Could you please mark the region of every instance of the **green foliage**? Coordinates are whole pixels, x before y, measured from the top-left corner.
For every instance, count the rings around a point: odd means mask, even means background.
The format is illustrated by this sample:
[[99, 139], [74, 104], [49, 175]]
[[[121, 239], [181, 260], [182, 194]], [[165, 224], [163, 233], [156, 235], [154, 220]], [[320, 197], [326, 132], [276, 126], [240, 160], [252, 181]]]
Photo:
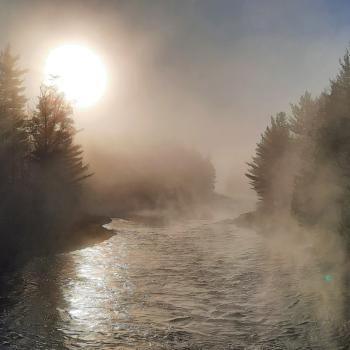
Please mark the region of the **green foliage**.
[[301, 142], [305, 151], [303, 155], [304, 163], [297, 176], [293, 204], [293, 209], [299, 220], [307, 224], [320, 225], [329, 229], [336, 229], [344, 233], [350, 226], [350, 194], [349, 190], [350, 166], [350, 58], [348, 50], [340, 63], [340, 71], [336, 79], [332, 80], [329, 92], [324, 92], [319, 99], [316, 113], [310, 110], [305, 114], [304, 119], [311, 118], [315, 121], [310, 129], [310, 133], [302, 138]]
[[271, 123], [262, 135], [261, 140], [257, 145], [256, 150], [256, 154], [253, 158], [252, 162], [248, 163], [248, 171], [246, 175], [249, 179], [252, 187], [256, 192], [261, 203], [261, 208], [269, 210], [288, 206], [290, 199], [290, 178], [287, 160], [290, 155], [292, 142], [290, 131], [285, 113], [278, 113], [275, 117], [271, 117]]
[[291, 104], [291, 108], [292, 114], [289, 119], [290, 130], [296, 135], [300, 137], [304, 137], [311, 136], [312, 132], [315, 127], [319, 104], [318, 99], [313, 99], [310, 93], [307, 90], [300, 98], [298, 104]]
[[[330, 225], [336, 224], [339, 230], [342, 232], [348, 231], [350, 227], [350, 203], [349, 199], [350, 195], [349, 181], [350, 177], [350, 55], [348, 49], [340, 63], [340, 70], [335, 80], [331, 81], [330, 92], [324, 96], [325, 102], [319, 112], [319, 124], [317, 128], [315, 142], [316, 143], [313, 163], [316, 181], [319, 181], [320, 176], [326, 168], [332, 175], [327, 179], [332, 190], [322, 202], [322, 216], [328, 215], [327, 211], [334, 212]], [[322, 187], [327, 185], [324, 181]]]
[[317, 99], [312, 98], [310, 93], [306, 92], [300, 99], [298, 104], [291, 104], [292, 114], [290, 121], [291, 129], [293, 133], [295, 149], [296, 154], [300, 161], [297, 167], [295, 174], [294, 188], [291, 208], [293, 213], [301, 221], [309, 224], [316, 221], [319, 209], [318, 206], [319, 202], [314, 200], [318, 185], [315, 176], [317, 172], [315, 166], [315, 159], [317, 142], [316, 142], [319, 125], [319, 114], [324, 105], [326, 98], [324, 93]]
[[[292, 114], [287, 122], [284, 114], [281, 121], [273, 120], [263, 135], [252, 163], [249, 163], [249, 170], [247, 175], [260, 200], [264, 206], [269, 207], [284, 196], [278, 185], [281, 174], [281, 166], [275, 167], [285, 158], [286, 153], [294, 166], [289, 168], [289, 174], [293, 184], [291, 210], [301, 223], [312, 225], [318, 225], [324, 228], [335, 230], [349, 237], [350, 221], [350, 56], [348, 49], [340, 63], [340, 71], [336, 78], [331, 81], [330, 88], [315, 99], [307, 92], [302, 96], [297, 104], [291, 104]], [[294, 155], [298, 160], [297, 162], [289, 155]]]

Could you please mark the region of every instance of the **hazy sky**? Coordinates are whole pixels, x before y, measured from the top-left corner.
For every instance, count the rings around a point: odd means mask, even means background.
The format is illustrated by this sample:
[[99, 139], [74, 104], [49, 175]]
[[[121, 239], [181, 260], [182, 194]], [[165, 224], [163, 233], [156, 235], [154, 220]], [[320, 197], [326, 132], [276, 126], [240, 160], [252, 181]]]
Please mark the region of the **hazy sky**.
[[107, 93], [94, 108], [77, 111], [77, 121], [90, 145], [98, 149], [112, 142], [115, 147], [136, 148], [145, 142], [155, 141], [188, 143], [211, 156], [218, 170], [218, 189], [232, 194], [245, 192], [248, 187], [244, 178], [245, 162], [250, 159], [260, 134], [265, 128], [270, 116], [281, 110], [288, 111], [290, 101], [294, 103], [306, 89], [317, 95], [327, 86], [329, 79], [337, 73], [339, 59], [350, 41], [350, 5], [348, 1], [325, 0], [291, 1], [274, 0], [195, 0], [123, 1], [101, 0], [62, 1], [0, 0], [0, 46], [10, 41], [14, 50], [20, 54], [22, 65], [29, 69], [27, 80], [28, 94], [36, 96], [42, 75], [43, 65], [50, 50], [65, 42], [75, 42], [85, 44], [97, 52], [105, 63], [109, 74]]

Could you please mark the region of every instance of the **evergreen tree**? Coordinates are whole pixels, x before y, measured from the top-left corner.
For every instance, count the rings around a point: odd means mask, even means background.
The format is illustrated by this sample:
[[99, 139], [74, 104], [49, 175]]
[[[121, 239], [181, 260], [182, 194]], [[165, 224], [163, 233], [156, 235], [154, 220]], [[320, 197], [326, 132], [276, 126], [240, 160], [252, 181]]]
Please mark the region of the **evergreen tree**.
[[31, 152], [33, 184], [36, 189], [37, 202], [39, 206], [37, 210], [46, 220], [46, 230], [59, 229], [63, 224], [67, 226], [74, 218], [80, 205], [81, 181], [91, 175], [88, 171], [88, 165], [83, 162], [83, 152], [81, 146], [74, 143], [75, 130], [72, 117], [72, 109], [61, 94], [53, 87], [42, 86], [36, 108], [28, 122], [28, 129], [32, 148]]
[[348, 49], [340, 63], [340, 71], [336, 78], [331, 81], [330, 92], [322, 94], [322, 102], [319, 107], [317, 121], [313, 129], [314, 145], [309, 162], [309, 167], [298, 180], [295, 209], [301, 218], [310, 223], [316, 223], [332, 229], [336, 227], [343, 232], [347, 231], [350, 226], [350, 188], [349, 184], [350, 172], [350, 55]]
[[18, 68], [17, 64], [19, 57], [12, 54], [9, 45], [4, 50], [0, 52], [0, 160], [2, 164], [0, 172], [0, 182], [6, 186], [17, 183], [20, 179], [24, 177], [24, 173], [25, 158], [27, 154], [27, 136], [25, 130], [25, 109], [26, 99], [23, 94], [24, 87], [22, 77], [26, 71]]
[[315, 183], [314, 172], [315, 174], [315, 155], [316, 148], [317, 130], [319, 126], [320, 111], [326, 99], [326, 95], [321, 95], [318, 99], [313, 99], [310, 93], [307, 92], [299, 98], [299, 104], [292, 104], [292, 115], [290, 118], [290, 127], [292, 131], [295, 142], [295, 146], [299, 162], [295, 174], [295, 181], [292, 202], [292, 212], [300, 221], [310, 223], [315, 220], [316, 207], [318, 201], [314, 201], [315, 196], [313, 186]]
[[292, 115], [289, 119], [290, 129], [296, 136], [301, 137], [310, 136], [310, 133], [315, 129], [315, 125], [317, 117], [319, 107], [319, 103], [318, 99], [313, 99], [310, 93], [306, 91], [300, 98], [298, 104], [291, 104]]
[[27, 223], [27, 192], [28, 188], [27, 179], [27, 159], [28, 150], [27, 135], [25, 129], [25, 109], [26, 99], [23, 94], [24, 87], [22, 78], [25, 71], [18, 68], [18, 56], [13, 55], [9, 46], [0, 52], [0, 241], [3, 251], [11, 254], [15, 246], [19, 244], [24, 235], [23, 230]]
[[350, 175], [350, 55], [348, 49], [340, 62], [340, 70], [336, 78], [332, 80], [329, 91], [322, 94], [318, 100], [316, 111], [310, 112], [314, 121], [307, 136], [303, 141], [304, 145], [301, 157], [303, 164], [300, 173], [297, 177], [293, 202], [293, 210], [301, 221], [308, 224], [316, 224], [328, 229], [337, 229], [342, 232], [347, 232], [350, 227], [350, 185], [349, 181]]
[[289, 208], [292, 190], [292, 185], [293, 181], [289, 165], [292, 148], [292, 142], [289, 127], [285, 113], [278, 113], [275, 117], [271, 117], [271, 125], [267, 127], [261, 137], [261, 141], [257, 145], [256, 154], [253, 158], [252, 162], [248, 163], [248, 171], [246, 175], [249, 179], [252, 187], [256, 192], [261, 205], [261, 210], [266, 210], [285, 209]]
[[87, 171], [89, 166], [83, 163], [82, 150], [81, 146], [74, 143], [74, 137], [76, 133], [72, 117], [72, 109], [70, 104], [65, 101], [63, 94], [58, 93], [54, 87], [42, 86], [38, 103], [36, 109], [28, 122], [28, 128], [32, 147], [31, 152], [31, 159], [40, 166], [41, 170], [45, 171], [54, 172], [56, 178], [64, 184], [76, 184], [90, 175]]

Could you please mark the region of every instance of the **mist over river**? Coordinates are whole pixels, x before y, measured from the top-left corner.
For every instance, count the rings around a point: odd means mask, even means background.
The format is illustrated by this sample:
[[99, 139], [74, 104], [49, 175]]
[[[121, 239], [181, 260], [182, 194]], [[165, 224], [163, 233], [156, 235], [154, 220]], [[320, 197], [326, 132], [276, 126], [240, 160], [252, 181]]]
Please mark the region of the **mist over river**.
[[0, 293], [0, 349], [235, 349], [349, 349], [350, 341], [347, 295], [343, 277], [334, 265], [315, 260], [302, 262], [298, 255], [286, 258], [293, 248], [286, 242], [283, 249], [271, 247], [270, 239], [251, 230], [239, 228], [229, 220], [189, 220], [167, 225], [149, 225], [114, 218], [109, 227], [117, 233], [108, 240], [91, 247], [51, 257], [36, 258], [15, 272], [3, 274]]

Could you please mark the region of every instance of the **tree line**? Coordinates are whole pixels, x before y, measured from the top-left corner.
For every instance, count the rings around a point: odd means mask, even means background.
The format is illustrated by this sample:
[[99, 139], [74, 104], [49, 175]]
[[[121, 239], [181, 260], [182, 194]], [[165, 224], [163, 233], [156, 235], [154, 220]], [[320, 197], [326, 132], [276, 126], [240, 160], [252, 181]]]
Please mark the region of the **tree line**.
[[23, 78], [26, 71], [18, 67], [18, 56], [13, 55], [9, 46], [0, 52], [0, 209], [0, 219], [1, 251], [9, 255], [30, 246], [35, 241], [37, 245], [43, 239], [49, 238], [54, 239], [58, 232], [68, 226], [79, 213], [80, 204], [81, 182], [85, 177], [89, 176], [88, 167], [83, 161], [82, 148], [73, 141], [76, 131], [72, 118], [72, 108], [65, 100], [63, 94], [59, 93], [53, 86], [42, 86], [34, 109], [28, 111], [26, 106], [27, 100], [24, 94], [24, 87]]
[[[194, 205], [198, 198], [208, 200], [214, 191], [215, 169], [209, 160], [192, 150], [179, 149], [175, 157], [170, 150], [160, 161], [151, 163], [158, 155], [144, 159], [140, 166], [128, 160], [128, 168], [127, 181], [116, 181], [114, 188], [107, 188], [107, 192], [97, 193], [89, 181], [83, 181], [91, 176], [88, 164], [84, 162], [82, 147], [75, 142], [76, 130], [73, 119], [73, 107], [54, 86], [41, 85], [34, 109], [27, 109], [27, 99], [24, 92], [24, 76], [27, 72], [19, 67], [19, 57], [12, 53], [10, 45], [0, 52], [0, 265], [5, 259], [13, 260], [16, 254], [21, 254], [38, 246], [53, 247], [63, 240], [70, 241], [72, 233], [72, 226], [87, 214], [102, 214], [98, 207], [104, 208], [104, 215], [125, 213], [130, 210], [151, 209], [167, 206], [172, 201], [171, 207], [180, 209], [183, 205]], [[118, 178], [125, 164], [117, 164], [119, 159], [107, 159], [108, 167], [115, 170], [107, 176]], [[152, 165], [141, 166], [148, 161]]]
[[[192, 216], [200, 211], [214, 199], [215, 177], [215, 169], [210, 159], [203, 156], [198, 152], [190, 148], [180, 146], [170, 142], [166, 144], [160, 144], [144, 146], [142, 150], [138, 149], [125, 153], [119, 150], [113, 150], [113, 164], [110, 163], [110, 158], [104, 159], [102, 155], [95, 157], [94, 165], [99, 172], [87, 182], [91, 183], [92, 192], [88, 196], [96, 199], [93, 205], [99, 204], [97, 210], [113, 217], [139, 211], [146, 210], [173, 216]], [[108, 181], [103, 180], [108, 177]]]
[[263, 214], [274, 214], [289, 213], [304, 225], [319, 226], [326, 229], [336, 230], [347, 237], [350, 227], [350, 54], [347, 49], [341, 61], [338, 75], [330, 82], [330, 86], [317, 97], [312, 97], [309, 91], [305, 93], [296, 104], [291, 104], [291, 110], [289, 114], [282, 112], [271, 118], [270, 122], [257, 145], [256, 152], [248, 166], [247, 176], [259, 199], [257, 212]]

